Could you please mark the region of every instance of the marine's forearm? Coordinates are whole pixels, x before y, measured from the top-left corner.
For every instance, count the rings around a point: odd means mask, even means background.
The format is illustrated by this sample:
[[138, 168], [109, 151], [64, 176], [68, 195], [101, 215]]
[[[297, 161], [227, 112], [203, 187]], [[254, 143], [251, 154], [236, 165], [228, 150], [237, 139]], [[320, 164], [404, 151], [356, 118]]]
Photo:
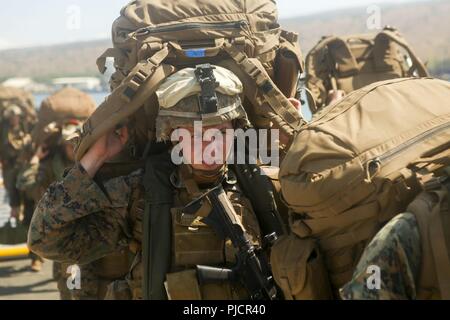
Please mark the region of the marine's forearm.
[[112, 209], [111, 203], [103, 192], [78, 164], [68, 172], [63, 181], [52, 184], [37, 205], [28, 234], [28, 243], [31, 250], [46, 258], [61, 261], [84, 263], [94, 260], [114, 250], [119, 246], [124, 244], [119, 241], [122, 235], [121, 224], [123, 217], [120, 213], [120, 208]]

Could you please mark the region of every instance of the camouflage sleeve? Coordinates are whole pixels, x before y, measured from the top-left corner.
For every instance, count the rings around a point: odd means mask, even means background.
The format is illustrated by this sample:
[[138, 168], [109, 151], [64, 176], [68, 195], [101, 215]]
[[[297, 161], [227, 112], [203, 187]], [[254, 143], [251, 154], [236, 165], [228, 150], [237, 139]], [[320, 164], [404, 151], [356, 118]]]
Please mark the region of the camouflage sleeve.
[[29, 163], [24, 166], [22, 171], [21, 176], [18, 182], [21, 186], [20, 190], [27, 192], [36, 203], [41, 199], [50, 185], [57, 180], [58, 180], [53, 171], [52, 164], [52, 158], [47, 158], [45, 159], [38, 162], [40, 163]]
[[16, 185], [19, 190], [24, 192], [28, 195], [34, 200], [40, 200], [37, 197], [37, 176], [39, 168], [39, 164], [37, 163], [28, 162], [28, 163], [22, 165], [20, 172], [17, 178]]
[[35, 184], [32, 193], [36, 202], [40, 200], [50, 185], [57, 180], [60, 180], [55, 177], [52, 169], [51, 160], [47, 158], [45, 161], [41, 161], [37, 169], [35, 179]]
[[91, 179], [80, 165], [75, 165], [66, 175], [62, 181], [52, 184], [37, 205], [31, 224], [28, 236], [28, 244], [32, 251], [46, 258], [63, 262], [78, 263], [88, 263], [127, 245], [128, 241], [126, 236], [128, 228], [127, 223], [127, 209], [133, 181], [137, 180], [132, 176], [115, 178], [105, 183], [102, 189]]
[[380, 230], [364, 251], [362, 256], [353, 274], [351, 281], [344, 286], [340, 292], [342, 298], [346, 300], [354, 299], [371, 300], [386, 300], [399, 299], [403, 300], [416, 298], [416, 288], [415, 284], [419, 276], [421, 260], [421, 247], [420, 236], [417, 222], [415, 216], [410, 213], [404, 213], [396, 216]]

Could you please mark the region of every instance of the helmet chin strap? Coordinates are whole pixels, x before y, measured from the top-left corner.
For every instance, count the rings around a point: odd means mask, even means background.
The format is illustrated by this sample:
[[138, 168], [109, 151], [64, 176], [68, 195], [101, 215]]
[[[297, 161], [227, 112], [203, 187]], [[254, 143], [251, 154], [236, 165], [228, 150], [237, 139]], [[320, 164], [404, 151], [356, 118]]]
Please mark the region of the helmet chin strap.
[[214, 185], [222, 181], [222, 180], [226, 173], [227, 169], [227, 168], [226, 164], [223, 164], [223, 165], [213, 170], [206, 170], [194, 169], [191, 165], [187, 165], [191, 173], [192, 177], [199, 186], [210, 185]]

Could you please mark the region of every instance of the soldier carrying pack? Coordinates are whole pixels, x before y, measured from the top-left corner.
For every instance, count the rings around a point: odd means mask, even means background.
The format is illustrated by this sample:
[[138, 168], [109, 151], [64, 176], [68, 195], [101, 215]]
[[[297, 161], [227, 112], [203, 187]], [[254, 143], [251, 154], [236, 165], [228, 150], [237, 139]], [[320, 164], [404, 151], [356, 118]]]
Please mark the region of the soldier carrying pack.
[[97, 61], [100, 71], [105, 72], [106, 57], [114, 57], [116, 71], [111, 78], [112, 92], [85, 124], [77, 150], [78, 160], [100, 136], [133, 117], [137, 144], [141, 155], [148, 140], [154, 140], [154, 119], [156, 115], [158, 102], [154, 94], [161, 82], [176, 71], [185, 67], [192, 67], [204, 63], [212, 63], [229, 69], [240, 78], [244, 85], [243, 102], [252, 123], [256, 128], [270, 128], [271, 122], [291, 136], [303, 122], [302, 118], [286, 97], [294, 97], [298, 75], [303, 69], [303, 64], [297, 34], [281, 30], [277, 20], [277, 8], [273, 1], [246, 0], [242, 1], [224, 1], [218, 6], [217, 1], [205, 0], [183, 0], [175, 2], [169, 2], [161, 0], [138, 0], [130, 3], [123, 8], [120, 17], [113, 23], [112, 32], [114, 48], [108, 49]]

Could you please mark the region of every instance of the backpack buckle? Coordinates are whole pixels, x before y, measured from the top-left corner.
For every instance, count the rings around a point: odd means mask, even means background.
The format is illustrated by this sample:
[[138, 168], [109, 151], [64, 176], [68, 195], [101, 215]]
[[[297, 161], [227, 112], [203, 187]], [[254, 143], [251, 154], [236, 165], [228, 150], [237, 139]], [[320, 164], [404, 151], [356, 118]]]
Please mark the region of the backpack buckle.
[[152, 57], [142, 63], [140, 67], [131, 78], [127, 84], [126, 88], [123, 91], [121, 96], [127, 103], [131, 102], [131, 101], [138, 91], [141, 86], [149, 77], [155, 71], [157, 64]]

